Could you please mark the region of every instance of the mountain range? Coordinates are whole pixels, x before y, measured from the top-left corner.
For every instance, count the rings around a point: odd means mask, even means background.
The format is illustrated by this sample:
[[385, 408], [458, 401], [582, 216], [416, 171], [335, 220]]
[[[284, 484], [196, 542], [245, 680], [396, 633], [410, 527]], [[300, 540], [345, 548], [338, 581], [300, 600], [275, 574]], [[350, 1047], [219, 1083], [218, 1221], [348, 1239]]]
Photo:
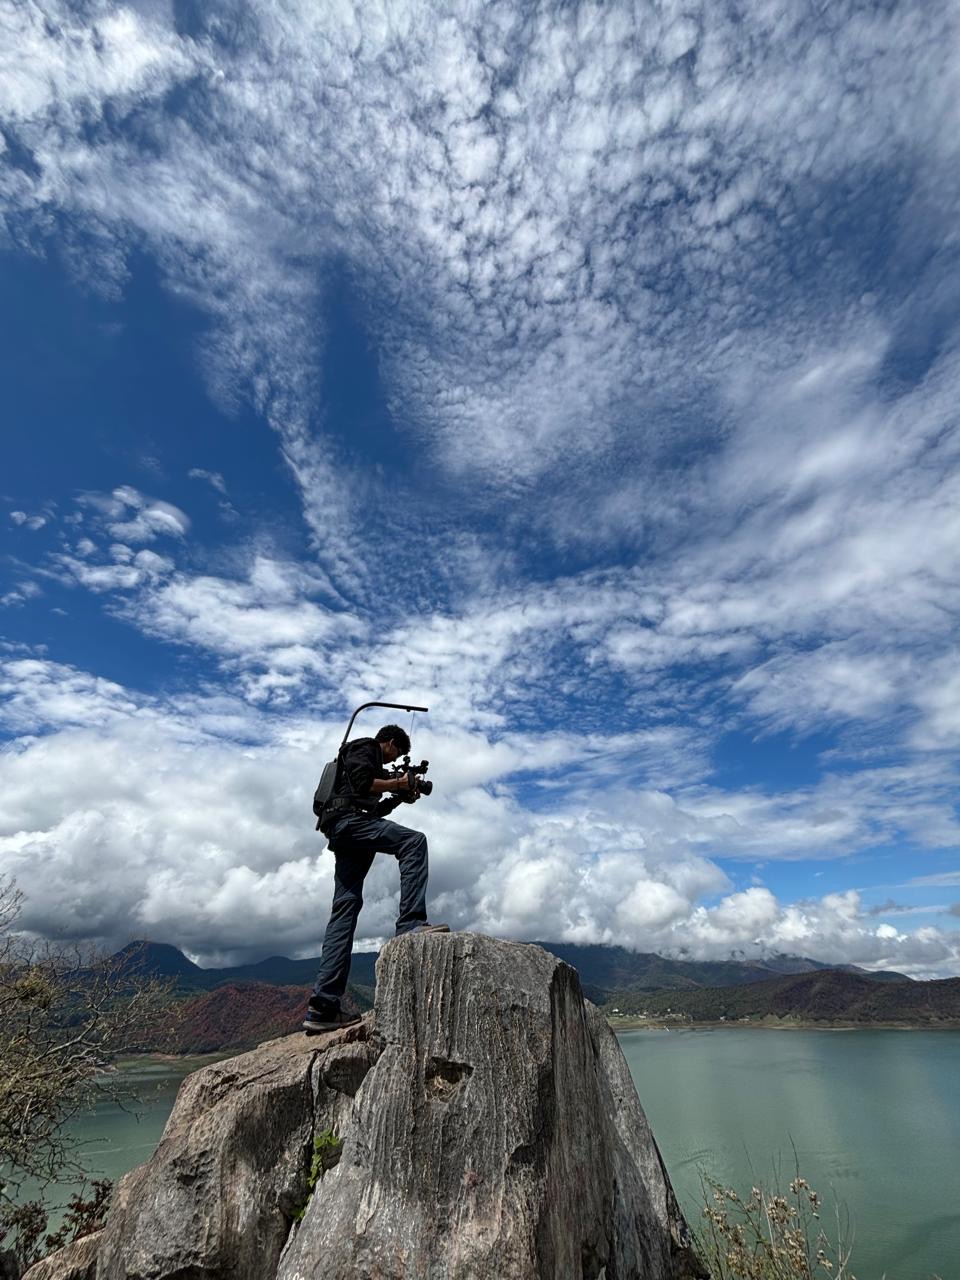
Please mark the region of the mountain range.
[[[694, 961], [664, 957], [655, 953], [632, 952], [620, 946], [581, 945], [535, 940], [536, 944], [577, 969], [587, 996], [597, 1004], [604, 1005], [623, 991], [670, 990], [692, 990], [770, 981], [786, 975], [818, 972], [836, 968], [859, 975], [869, 982], [910, 982], [904, 975], [890, 971], [871, 972], [852, 966], [833, 966], [808, 958], [782, 954], [756, 960]], [[319, 965], [319, 957], [296, 960], [276, 955], [251, 964], [221, 968], [201, 968], [171, 944], [135, 940], [113, 957], [129, 974], [148, 974], [171, 980], [180, 993], [209, 990], [228, 984], [249, 983], [296, 987], [311, 986]], [[351, 985], [363, 1004], [372, 1000], [377, 952], [355, 952], [351, 961]]]
[[[646, 1013], [651, 1017], [697, 1021], [776, 1018], [810, 1021], [911, 1021], [914, 1008], [917, 1026], [951, 1019], [953, 992], [942, 984], [918, 983], [894, 972], [869, 973], [851, 966], [836, 968], [806, 957], [778, 955], [759, 960], [693, 961], [635, 952], [616, 946], [587, 946], [539, 941], [538, 945], [578, 969], [585, 994], [597, 1005], [625, 1013]], [[127, 945], [113, 957], [120, 970], [129, 975], [158, 977], [169, 982], [175, 1014], [172, 1030], [144, 1027], [143, 1051], [166, 1048], [180, 1053], [201, 1053], [240, 1049], [298, 1029], [319, 962], [318, 956], [299, 960], [278, 956], [239, 966], [203, 969], [170, 944], [138, 940]], [[373, 1006], [376, 952], [357, 952], [353, 957], [346, 1006], [363, 1011]], [[943, 987], [931, 1004], [927, 988]]]
[[620, 993], [617, 1005], [619, 1013], [643, 1015], [653, 1021], [678, 1019], [687, 1022], [766, 1022], [863, 1026], [892, 1025], [960, 1028], [960, 978], [918, 982], [909, 980], [877, 982], [858, 974], [833, 968], [740, 985], [682, 990]]

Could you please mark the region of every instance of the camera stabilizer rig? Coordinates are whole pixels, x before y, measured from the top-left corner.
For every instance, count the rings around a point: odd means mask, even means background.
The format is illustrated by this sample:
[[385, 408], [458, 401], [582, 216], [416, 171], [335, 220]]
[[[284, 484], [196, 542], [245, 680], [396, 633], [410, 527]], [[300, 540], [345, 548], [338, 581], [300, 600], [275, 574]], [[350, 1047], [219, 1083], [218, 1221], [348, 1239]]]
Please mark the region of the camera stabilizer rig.
[[[344, 735], [337, 757], [325, 765], [314, 795], [313, 812], [317, 819], [316, 828], [320, 829], [324, 804], [333, 796], [341, 752], [346, 745], [353, 725], [360, 712], [371, 707], [380, 707], [411, 712], [428, 712], [428, 707], [374, 701], [362, 704], [353, 712]], [[404, 773], [410, 773], [411, 787], [407, 794], [397, 793], [402, 800], [409, 803], [417, 799], [421, 794], [428, 795], [432, 792], [433, 783], [422, 778], [428, 767], [428, 761], [424, 760], [418, 765], [411, 765], [408, 754], [401, 763], [396, 764], [391, 772], [395, 776], [400, 776]]]
[[393, 766], [388, 772], [394, 777], [401, 777], [407, 773], [410, 778], [410, 789], [406, 792], [399, 792], [395, 793], [398, 799], [411, 804], [421, 795], [431, 795], [433, 788], [433, 782], [425, 779], [421, 776], [426, 773], [429, 764], [428, 760], [422, 760], [418, 765], [411, 764], [409, 753]]

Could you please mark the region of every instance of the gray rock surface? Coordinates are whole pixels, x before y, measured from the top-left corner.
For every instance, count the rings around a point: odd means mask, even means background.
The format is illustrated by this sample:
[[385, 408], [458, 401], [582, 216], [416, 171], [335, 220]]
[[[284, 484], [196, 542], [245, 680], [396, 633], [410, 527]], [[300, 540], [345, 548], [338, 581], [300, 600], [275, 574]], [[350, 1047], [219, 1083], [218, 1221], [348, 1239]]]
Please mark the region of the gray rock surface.
[[559, 1280], [674, 1280], [699, 1273], [685, 1227], [617, 1042], [599, 1012], [585, 1005], [576, 971], [537, 947], [497, 941], [480, 935], [417, 935], [385, 946], [377, 966], [376, 1035], [384, 1048], [356, 1097], [339, 1164], [324, 1175], [282, 1256], [277, 1280], [313, 1280], [318, 1276], [460, 1280], [555, 1277]]
[[[377, 963], [377, 1008], [360, 1024], [325, 1037], [291, 1036], [199, 1071], [185, 1080], [155, 1156], [122, 1180], [103, 1231], [92, 1238], [96, 1267], [71, 1272], [67, 1249], [43, 1263], [53, 1268], [29, 1280], [275, 1280], [685, 1280], [702, 1274], [619, 1046], [599, 1011], [584, 1002], [575, 970], [538, 948], [467, 934], [411, 936], [388, 944]], [[340, 1139], [311, 1191], [308, 1180], [314, 1139], [330, 1130]]]
[[270, 1042], [252, 1052], [204, 1068], [185, 1079], [154, 1158], [122, 1179], [102, 1234], [96, 1270], [96, 1280], [201, 1280], [274, 1280], [279, 1256], [296, 1214], [307, 1199], [307, 1179], [315, 1125], [343, 1127], [355, 1091], [373, 1058], [367, 1040], [368, 1021], [319, 1042], [300, 1034]]
[[40, 1261], [24, 1273], [23, 1280], [94, 1280], [98, 1253], [103, 1233], [98, 1231], [72, 1242], [56, 1253]]

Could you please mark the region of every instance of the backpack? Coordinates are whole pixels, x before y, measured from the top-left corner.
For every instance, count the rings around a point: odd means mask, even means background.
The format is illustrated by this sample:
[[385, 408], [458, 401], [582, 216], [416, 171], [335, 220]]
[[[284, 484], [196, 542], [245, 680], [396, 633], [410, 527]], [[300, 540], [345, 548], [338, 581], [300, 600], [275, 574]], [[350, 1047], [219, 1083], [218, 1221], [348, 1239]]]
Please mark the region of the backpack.
[[313, 803], [313, 812], [317, 819], [316, 829], [320, 830], [325, 805], [333, 797], [337, 782], [342, 751], [342, 747], [336, 759], [329, 761], [324, 767], [321, 777], [314, 794]]

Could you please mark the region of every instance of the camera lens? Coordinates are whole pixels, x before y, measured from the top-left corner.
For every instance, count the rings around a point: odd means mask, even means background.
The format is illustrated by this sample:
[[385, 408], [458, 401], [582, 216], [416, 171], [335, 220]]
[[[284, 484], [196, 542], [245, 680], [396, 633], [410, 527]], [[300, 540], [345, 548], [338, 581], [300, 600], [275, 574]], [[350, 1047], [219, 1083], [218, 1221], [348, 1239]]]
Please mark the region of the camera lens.
[[421, 780], [419, 784], [419, 791], [425, 795], [431, 795], [433, 788], [433, 781]]

